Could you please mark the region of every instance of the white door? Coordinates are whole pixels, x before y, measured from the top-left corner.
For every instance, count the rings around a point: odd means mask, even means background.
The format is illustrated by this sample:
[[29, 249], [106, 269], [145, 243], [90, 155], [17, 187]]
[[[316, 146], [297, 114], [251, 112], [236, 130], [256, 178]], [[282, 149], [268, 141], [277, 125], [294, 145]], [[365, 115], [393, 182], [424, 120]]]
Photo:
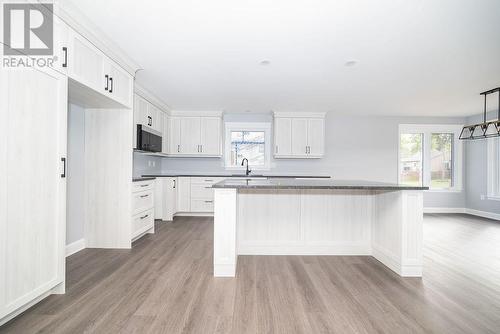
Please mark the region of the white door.
[[190, 189], [191, 185], [190, 178], [188, 177], [180, 177], [176, 179], [178, 180], [177, 184], [177, 211], [180, 212], [190, 212], [190, 204], [191, 200]]
[[129, 108], [131, 107], [132, 98], [133, 94], [133, 80], [131, 75], [120, 67], [120, 66], [108, 58], [108, 68], [106, 72], [109, 76], [109, 82], [108, 96], [123, 105], [124, 107]]
[[308, 120], [308, 132], [307, 130], [308, 138], [308, 156], [322, 156], [324, 153], [324, 138], [325, 134], [324, 123], [324, 119], [315, 119], [313, 118]]
[[292, 118], [275, 118], [274, 123], [274, 156], [290, 156], [292, 153]]
[[195, 154], [195, 155], [200, 153], [200, 117], [181, 117], [181, 153], [184, 154]]
[[220, 141], [221, 135], [220, 122], [221, 124], [220, 118], [214, 117], [201, 117], [201, 130], [200, 139], [201, 137], [200, 146], [200, 153], [204, 155], [220, 155], [221, 145]]
[[169, 135], [170, 141], [169, 148], [170, 154], [179, 154], [182, 152], [183, 148], [181, 145], [181, 119], [177, 117], [171, 117], [169, 120]]
[[105, 61], [104, 63], [105, 55], [86, 39], [82, 36], [73, 30], [69, 28], [68, 37], [68, 63], [67, 61], [68, 76], [80, 83], [94, 89], [102, 94], [106, 93], [106, 89], [109, 89], [109, 77], [105, 78]]
[[292, 154], [298, 156], [303, 156], [307, 154], [307, 140], [308, 120], [305, 118], [293, 118], [292, 121]]
[[0, 302], [0, 324], [5, 316], [59, 285], [57, 292], [64, 292], [66, 196], [66, 182], [62, 158], [66, 159], [67, 97], [67, 78], [57, 71], [48, 69], [43, 71], [23, 69], [14, 71], [0, 70], [0, 118], [5, 125], [1, 133], [0, 144]]

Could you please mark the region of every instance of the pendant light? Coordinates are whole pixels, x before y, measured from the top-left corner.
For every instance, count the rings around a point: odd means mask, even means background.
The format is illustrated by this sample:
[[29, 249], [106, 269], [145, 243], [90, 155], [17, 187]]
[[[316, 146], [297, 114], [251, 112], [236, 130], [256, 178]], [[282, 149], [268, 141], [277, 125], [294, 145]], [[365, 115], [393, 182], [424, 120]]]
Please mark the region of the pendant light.
[[[484, 95], [484, 107], [483, 122], [477, 124], [464, 126], [459, 137], [460, 140], [469, 140], [482, 139], [494, 137], [500, 137], [500, 87], [498, 87], [487, 91], [480, 93], [480, 95]], [[487, 108], [487, 96], [494, 93], [498, 93], [499, 99], [499, 104], [498, 115], [497, 120], [489, 121], [486, 120]]]

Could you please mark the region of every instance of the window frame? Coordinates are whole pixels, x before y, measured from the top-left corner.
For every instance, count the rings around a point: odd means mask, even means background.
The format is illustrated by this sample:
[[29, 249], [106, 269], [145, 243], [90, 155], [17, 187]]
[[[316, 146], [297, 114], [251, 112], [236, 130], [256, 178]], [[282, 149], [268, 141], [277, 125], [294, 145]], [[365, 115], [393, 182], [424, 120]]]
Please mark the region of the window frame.
[[488, 138], [487, 151], [487, 198], [490, 200], [495, 200], [500, 201], [500, 138]]
[[225, 127], [224, 159], [224, 166], [226, 170], [245, 170], [247, 167], [239, 166], [231, 166], [231, 132], [236, 131], [249, 131], [247, 132], [255, 131], [264, 132], [264, 157], [265, 161], [264, 165], [248, 165], [253, 170], [258, 170], [269, 171], [271, 167], [271, 123], [263, 122], [225, 122]]
[[[401, 166], [400, 159], [401, 134], [409, 133], [416, 134], [423, 134], [422, 155], [423, 160], [422, 165], [422, 171], [423, 185], [429, 187], [429, 192], [461, 192], [463, 189], [463, 143], [458, 139], [463, 125], [459, 124], [399, 124], [398, 140], [397, 167], [398, 174], [397, 179], [399, 184], [401, 181]], [[452, 133], [454, 138], [453, 141], [452, 153], [453, 171], [453, 186], [449, 188], [435, 189], [430, 188], [431, 184], [431, 137], [433, 133]]]

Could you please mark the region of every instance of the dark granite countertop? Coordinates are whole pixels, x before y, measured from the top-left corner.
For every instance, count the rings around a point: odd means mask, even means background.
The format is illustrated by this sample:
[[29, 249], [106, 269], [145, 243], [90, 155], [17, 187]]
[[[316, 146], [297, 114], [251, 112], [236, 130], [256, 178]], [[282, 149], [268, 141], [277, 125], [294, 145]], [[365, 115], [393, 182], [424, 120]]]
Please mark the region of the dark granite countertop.
[[[214, 177], [237, 178], [248, 178], [243, 174], [216, 173], [176, 173], [172, 173], [152, 174], [145, 174], [141, 176], [146, 177]], [[332, 177], [325, 175], [302, 175], [298, 173], [282, 174], [264, 173], [260, 173], [256, 172], [251, 174], [249, 178], [288, 178], [292, 179], [301, 178], [317, 178], [328, 179]]]
[[213, 185], [213, 188], [225, 188], [248, 189], [333, 189], [386, 190], [428, 190], [428, 187], [420, 187], [401, 185], [389, 183], [365, 181], [359, 180], [334, 180], [330, 179], [316, 180], [292, 179], [282, 179], [269, 179], [265, 180], [261, 179], [251, 179], [245, 180], [227, 179]]
[[146, 181], [150, 180], [154, 180], [156, 178], [154, 177], [135, 177], [131, 180], [134, 182]]

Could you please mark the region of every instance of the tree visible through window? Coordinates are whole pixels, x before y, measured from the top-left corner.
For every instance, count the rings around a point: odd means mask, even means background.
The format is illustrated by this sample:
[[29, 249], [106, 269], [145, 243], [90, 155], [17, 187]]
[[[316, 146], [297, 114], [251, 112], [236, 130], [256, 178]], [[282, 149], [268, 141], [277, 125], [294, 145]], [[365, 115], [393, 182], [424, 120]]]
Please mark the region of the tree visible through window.
[[247, 158], [250, 166], [263, 166], [265, 163], [265, 131], [231, 131], [231, 166], [240, 166], [243, 158]]
[[401, 173], [400, 178], [400, 183], [405, 185], [420, 186], [423, 184], [423, 176], [422, 172], [423, 162], [423, 151], [422, 149], [423, 135], [419, 133], [417, 134], [401, 134], [400, 141], [400, 169]]
[[453, 187], [453, 159], [452, 155], [453, 139], [453, 133], [432, 133], [431, 138], [431, 188], [436, 189], [445, 189]]

